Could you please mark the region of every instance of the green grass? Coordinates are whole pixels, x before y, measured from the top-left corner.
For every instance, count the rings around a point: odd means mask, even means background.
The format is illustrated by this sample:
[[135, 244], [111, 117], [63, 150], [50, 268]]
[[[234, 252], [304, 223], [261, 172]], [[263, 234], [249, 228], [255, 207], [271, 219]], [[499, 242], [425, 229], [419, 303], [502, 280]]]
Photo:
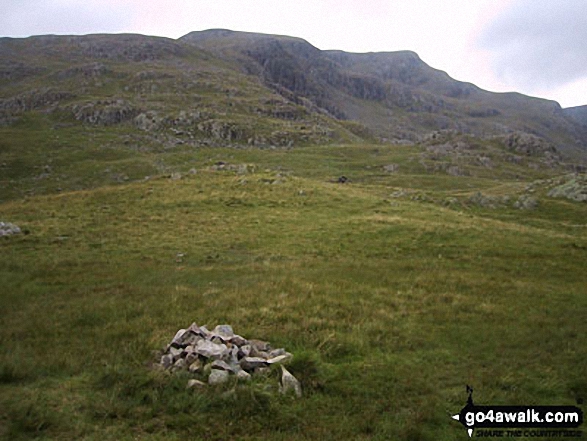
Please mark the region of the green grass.
[[[521, 194], [520, 183], [419, 173], [408, 168], [414, 148], [375, 146], [331, 146], [281, 151], [213, 149], [138, 156], [91, 157], [71, 164], [64, 187], [86, 178], [88, 167], [151, 159], [184, 171], [194, 166], [201, 171], [175, 182], [165, 177], [114, 185], [106, 180], [84, 182], [88, 189], [7, 200], [0, 205], [0, 219], [16, 223], [30, 234], [0, 239], [0, 437], [7, 439], [280, 439], [465, 439], [464, 428], [449, 418], [465, 404], [465, 384], [473, 384], [478, 404], [571, 404], [587, 396], [587, 348], [583, 333], [587, 318], [585, 205], [542, 197], [536, 211], [459, 206], [447, 208], [440, 202], [449, 195], [463, 200], [473, 192]], [[212, 326], [228, 322], [245, 337], [266, 339], [296, 355], [290, 370], [302, 381], [305, 396], [299, 400], [277, 394], [275, 375], [235, 389], [233, 394], [185, 391], [185, 378], [167, 376], [148, 368], [158, 350], [191, 321]], [[256, 164], [256, 173], [243, 175], [205, 170], [216, 161]], [[389, 197], [399, 187], [428, 195], [428, 202]], [[379, 167], [391, 162], [400, 164], [400, 174], [384, 175]], [[348, 186], [328, 182], [343, 173], [354, 179]], [[177, 252], [186, 255], [177, 263]]]

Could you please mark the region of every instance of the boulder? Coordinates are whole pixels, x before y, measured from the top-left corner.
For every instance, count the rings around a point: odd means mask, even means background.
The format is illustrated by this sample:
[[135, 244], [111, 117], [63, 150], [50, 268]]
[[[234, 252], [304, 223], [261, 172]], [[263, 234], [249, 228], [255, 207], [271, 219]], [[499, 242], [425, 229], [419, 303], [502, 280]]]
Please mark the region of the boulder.
[[212, 369], [212, 370], [208, 378], [208, 384], [213, 385], [219, 385], [228, 382], [229, 378], [229, 372], [228, 372], [224, 370]]
[[204, 339], [198, 341], [195, 347], [195, 352], [203, 357], [215, 359], [220, 359], [224, 357], [228, 352], [228, 347], [224, 344], [218, 344]]
[[302, 395], [302, 391], [300, 382], [284, 367], [282, 365], [282, 372], [280, 390], [281, 394], [287, 394], [293, 392], [299, 399]]

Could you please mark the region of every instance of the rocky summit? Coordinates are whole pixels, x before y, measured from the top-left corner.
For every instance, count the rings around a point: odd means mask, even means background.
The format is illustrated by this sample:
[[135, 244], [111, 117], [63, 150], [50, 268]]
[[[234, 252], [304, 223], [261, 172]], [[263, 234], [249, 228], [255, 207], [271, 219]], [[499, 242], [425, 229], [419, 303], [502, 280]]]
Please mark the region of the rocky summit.
[[[204, 326], [199, 326], [194, 322], [186, 329], [179, 329], [160, 358], [158, 366], [173, 373], [188, 371], [192, 376], [207, 380], [207, 384], [213, 386], [228, 383], [232, 377], [238, 381], [249, 381], [252, 375], [261, 375], [269, 372], [271, 366], [280, 366], [282, 371], [281, 376], [281, 382], [279, 390], [283, 393], [293, 392], [296, 396], [301, 397], [301, 386], [299, 382], [283, 365], [292, 359], [293, 355], [282, 348], [273, 348], [269, 342], [255, 339], [247, 339], [235, 333], [230, 325], [218, 325], [211, 332]], [[195, 378], [188, 381], [188, 388], [206, 385], [201, 381]]]

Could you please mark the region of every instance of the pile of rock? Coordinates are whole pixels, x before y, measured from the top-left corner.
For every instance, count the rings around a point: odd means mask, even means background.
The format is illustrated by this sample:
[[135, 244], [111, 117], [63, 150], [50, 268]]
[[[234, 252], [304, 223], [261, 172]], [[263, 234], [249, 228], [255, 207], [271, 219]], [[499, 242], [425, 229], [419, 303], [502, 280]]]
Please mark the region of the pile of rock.
[[13, 235], [21, 233], [21, 229], [17, 226], [9, 222], [0, 222], [0, 237]]
[[[228, 382], [231, 376], [235, 377], [238, 381], [249, 381], [252, 375], [270, 373], [270, 367], [276, 365], [282, 367], [280, 391], [285, 394], [292, 390], [297, 397], [301, 396], [301, 387], [299, 382], [283, 365], [292, 359], [293, 355], [282, 348], [273, 349], [268, 342], [252, 339], [248, 340], [235, 333], [230, 325], [218, 325], [211, 332], [205, 327], [192, 323], [189, 328], [179, 330], [166, 348], [160, 360], [160, 366], [172, 373], [186, 371], [196, 377], [207, 379], [208, 385], [216, 385]], [[204, 386], [205, 382], [195, 379], [191, 379], [187, 387]]]

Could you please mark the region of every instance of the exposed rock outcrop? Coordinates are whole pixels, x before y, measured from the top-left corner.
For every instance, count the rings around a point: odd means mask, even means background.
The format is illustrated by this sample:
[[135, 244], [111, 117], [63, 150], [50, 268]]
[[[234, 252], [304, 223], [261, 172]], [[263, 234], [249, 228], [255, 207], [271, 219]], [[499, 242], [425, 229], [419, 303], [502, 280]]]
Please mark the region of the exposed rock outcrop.
[[123, 100], [117, 100], [97, 101], [84, 104], [77, 104], [72, 107], [72, 111], [75, 119], [90, 124], [107, 126], [121, 123], [134, 118], [138, 112], [131, 104]]

